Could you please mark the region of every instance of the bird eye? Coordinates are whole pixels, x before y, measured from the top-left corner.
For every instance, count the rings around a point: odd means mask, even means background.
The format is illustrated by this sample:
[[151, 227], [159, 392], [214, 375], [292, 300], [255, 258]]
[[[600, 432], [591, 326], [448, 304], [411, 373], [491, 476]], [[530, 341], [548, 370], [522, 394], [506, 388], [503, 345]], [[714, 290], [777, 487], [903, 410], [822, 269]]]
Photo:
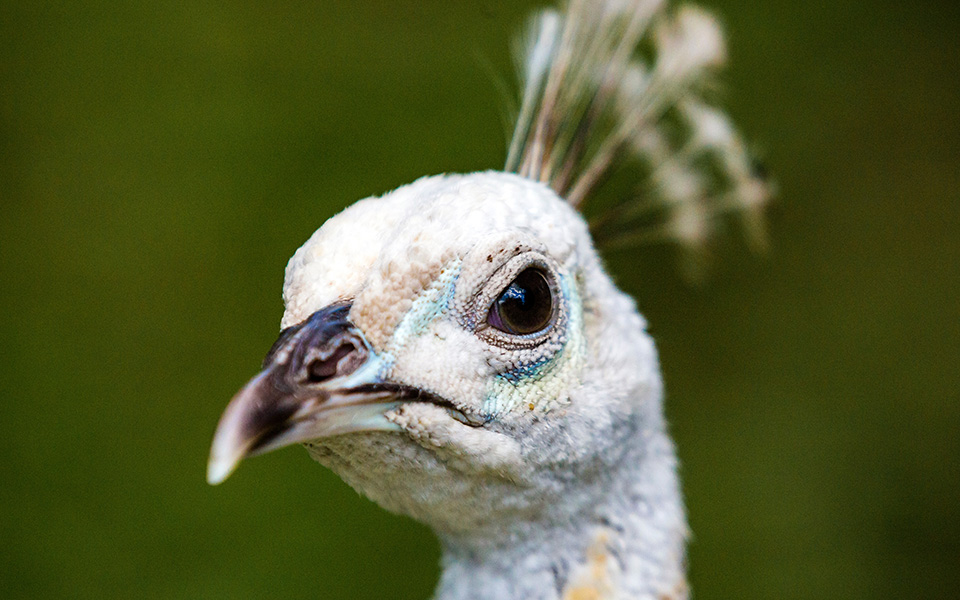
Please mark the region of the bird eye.
[[551, 289], [543, 272], [535, 268], [528, 268], [521, 272], [499, 296], [491, 307], [487, 317], [488, 324], [501, 331], [515, 335], [528, 335], [542, 330], [549, 325], [553, 314], [553, 298]]

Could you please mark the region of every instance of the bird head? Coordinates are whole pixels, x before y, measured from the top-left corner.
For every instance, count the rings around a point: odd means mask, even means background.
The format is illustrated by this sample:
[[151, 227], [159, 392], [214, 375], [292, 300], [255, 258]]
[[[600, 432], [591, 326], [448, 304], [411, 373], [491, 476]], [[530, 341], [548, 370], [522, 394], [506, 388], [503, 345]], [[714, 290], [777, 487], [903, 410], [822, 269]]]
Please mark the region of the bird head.
[[340, 475], [345, 481], [389, 510], [412, 516], [445, 535], [456, 536], [498, 527], [505, 534], [514, 523], [566, 517], [596, 501], [591, 492], [629, 453], [639, 432], [663, 430], [656, 353], [631, 300], [616, 289], [601, 267], [583, 217], [547, 186], [506, 172], [424, 178], [381, 197], [364, 199], [327, 221], [294, 255], [286, 268], [282, 331], [259, 372], [231, 401], [217, 428], [207, 475], [212, 484], [224, 480], [243, 458], [293, 444], [303, 444], [314, 458]]
[[326, 222], [294, 255], [286, 269], [282, 331], [258, 374], [230, 401], [215, 435], [207, 476], [212, 484], [224, 480], [244, 457], [302, 443], [312, 456], [381, 506], [431, 525], [444, 544], [444, 567], [437, 598], [685, 598], [685, 519], [673, 448], [664, 426], [659, 360], [636, 305], [606, 276], [579, 208], [591, 202], [595, 188], [606, 182], [622, 187], [591, 223], [609, 247], [665, 242], [678, 246], [688, 277], [699, 276], [716, 233], [739, 221], [754, 247], [765, 246], [762, 212], [771, 190], [727, 116], [710, 103], [711, 77], [727, 58], [721, 28], [709, 12], [687, 5], [671, 7], [663, 0], [561, 1], [561, 9], [536, 12], [517, 48], [520, 101], [503, 171], [424, 178], [380, 197], [362, 200]]

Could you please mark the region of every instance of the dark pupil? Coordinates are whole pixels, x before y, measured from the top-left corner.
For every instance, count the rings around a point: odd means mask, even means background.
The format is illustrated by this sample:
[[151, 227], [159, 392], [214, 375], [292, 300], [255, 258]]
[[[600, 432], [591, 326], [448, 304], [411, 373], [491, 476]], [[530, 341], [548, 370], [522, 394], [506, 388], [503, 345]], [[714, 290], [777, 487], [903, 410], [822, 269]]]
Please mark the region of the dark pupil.
[[488, 321], [491, 325], [507, 333], [523, 335], [540, 331], [548, 325], [552, 315], [552, 298], [550, 288], [542, 272], [536, 269], [531, 268], [522, 271], [510, 285], [501, 293], [491, 311]]

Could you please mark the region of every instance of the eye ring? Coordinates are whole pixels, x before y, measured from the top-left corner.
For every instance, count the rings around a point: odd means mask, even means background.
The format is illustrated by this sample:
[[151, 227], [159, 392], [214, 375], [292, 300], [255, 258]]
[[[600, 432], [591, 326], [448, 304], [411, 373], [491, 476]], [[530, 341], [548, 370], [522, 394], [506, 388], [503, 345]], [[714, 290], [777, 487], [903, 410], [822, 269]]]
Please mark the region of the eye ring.
[[489, 326], [510, 336], [523, 337], [537, 336], [549, 328], [554, 322], [557, 301], [554, 288], [548, 280], [547, 274], [541, 269], [535, 266], [529, 266], [520, 272], [500, 293], [490, 306], [487, 313], [486, 322]]

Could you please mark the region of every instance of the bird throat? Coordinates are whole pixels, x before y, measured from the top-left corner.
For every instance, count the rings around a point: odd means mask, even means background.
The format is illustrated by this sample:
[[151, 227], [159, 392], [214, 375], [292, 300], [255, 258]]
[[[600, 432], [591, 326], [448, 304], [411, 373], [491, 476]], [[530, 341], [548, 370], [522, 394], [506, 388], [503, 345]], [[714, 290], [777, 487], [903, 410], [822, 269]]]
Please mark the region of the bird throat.
[[435, 600], [610, 600], [631, 599], [682, 600], [688, 597], [685, 570], [686, 521], [676, 474], [676, 462], [672, 444], [664, 433], [641, 436], [645, 447], [627, 453], [616, 472], [597, 481], [600, 494], [573, 515], [527, 523], [515, 523], [509, 535], [492, 538], [484, 536], [440, 536], [443, 549], [442, 573]]

